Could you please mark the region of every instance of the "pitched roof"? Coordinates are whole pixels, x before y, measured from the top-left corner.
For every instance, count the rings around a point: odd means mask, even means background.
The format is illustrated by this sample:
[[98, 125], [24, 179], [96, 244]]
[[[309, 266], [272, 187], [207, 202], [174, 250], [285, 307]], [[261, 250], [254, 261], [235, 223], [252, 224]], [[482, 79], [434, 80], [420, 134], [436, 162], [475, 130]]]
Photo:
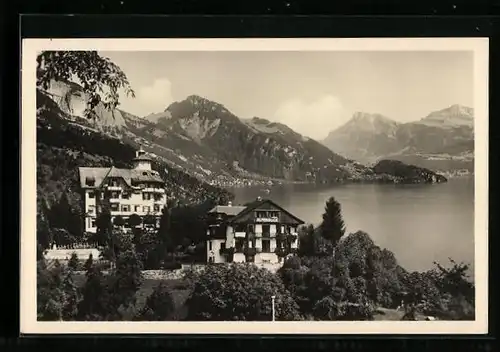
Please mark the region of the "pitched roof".
[[131, 186], [131, 182], [132, 180], [140, 182], [164, 182], [157, 171], [150, 170], [122, 169], [113, 166], [111, 167], [80, 167], [79, 169], [80, 187], [89, 187], [86, 182], [87, 178], [95, 180], [94, 187], [99, 187], [107, 177], [119, 177], [123, 178], [127, 185]]
[[218, 205], [209, 211], [209, 213], [222, 213], [230, 216], [234, 216], [245, 210], [247, 208], [244, 206], [228, 206]]
[[151, 181], [156, 182], [164, 182], [163, 180], [157, 171], [151, 170], [138, 170], [134, 169], [130, 170], [125, 169], [125, 170], [130, 171], [131, 177], [133, 180], [143, 182]]
[[152, 161], [153, 159], [146, 155], [140, 155], [133, 159], [133, 161]]
[[288, 215], [296, 220], [302, 224], [304, 223], [304, 221], [295, 216], [288, 211], [269, 199], [259, 199], [257, 200], [247, 204], [244, 210], [237, 214], [231, 221], [234, 221], [241, 217], [258, 208], [262, 205], [266, 203], [269, 203], [283, 212], [287, 213]]

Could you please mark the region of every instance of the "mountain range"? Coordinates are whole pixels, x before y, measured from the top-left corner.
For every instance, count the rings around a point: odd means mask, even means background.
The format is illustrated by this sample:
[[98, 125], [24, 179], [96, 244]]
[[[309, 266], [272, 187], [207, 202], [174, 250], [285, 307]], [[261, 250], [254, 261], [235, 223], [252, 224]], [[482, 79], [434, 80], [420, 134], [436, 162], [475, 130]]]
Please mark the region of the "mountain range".
[[[37, 91], [41, 99], [52, 101], [62, 113], [65, 121], [84, 130], [104, 134], [136, 149], [140, 145], [153, 157], [173, 170], [185, 173], [201, 181], [218, 186], [234, 186], [243, 184], [297, 182], [335, 183], [342, 182], [433, 182], [433, 173], [429, 170], [423, 170], [418, 174], [425, 176], [414, 177], [415, 173], [408, 168], [409, 178], [404, 179], [404, 172], [392, 173], [391, 167], [375, 168], [366, 166], [336, 153], [317, 141], [303, 136], [285, 125], [257, 117], [242, 120], [221, 104], [193, 94], [182, 101], [171, 103], [164, 111], [141, 117], [136, 116], [119, 109], [110, 111], [101, 106], [96, 106], [96, 119], [86, 119], [83, 114], [86, 104], [86, 98], [81, 87], [73, 83], [65, 82], [54, 82], [47, 91]], [[400, 164], [398, 170], [404, 169], [404, 164]]]
[[366, 164], [372, 163], [384, 159], [392, 159], [442, 172], [449, 172], [459, 170], [466, 170], [472, 173], [474, 169], [474, 109], [456, 104], [441, 110], [432, 112], [420, 120], [407, 123], [400, 123], [379, 114], [358, 112], [346, 123], [331, 133], [321, 142], [332, 150], [344, 156]]

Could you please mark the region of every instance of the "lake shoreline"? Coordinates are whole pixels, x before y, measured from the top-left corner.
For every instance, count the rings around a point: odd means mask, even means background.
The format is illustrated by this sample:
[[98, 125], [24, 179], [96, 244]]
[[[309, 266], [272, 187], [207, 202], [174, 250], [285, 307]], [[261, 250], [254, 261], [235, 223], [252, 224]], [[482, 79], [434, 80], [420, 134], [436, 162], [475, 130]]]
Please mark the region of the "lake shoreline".
[[390, 249], [395, 254], [402, 266], [410, 270], [421, 271], [429, 269], [435, 261], [446, 263], [449, 256], [459, 262], [463, 261], [474, 265], [474, 177], [469, 177], [451, 178], [448, 183], [434, 184], [365, 184], [355, 183], [331, 185], [313, 185], [309, 184], [281, 185], [270, 187], [267, 193], [260, 187], [232, 188], [228, 190], [235, 195], [234, 205], [247, 203], [258, 197], [271, 199], [307, 223], [319, 226], [326, 200], [333, 195], [341, 205], [347, 232], [353, 233], [359, 230], [367, 232], [379, 247]]

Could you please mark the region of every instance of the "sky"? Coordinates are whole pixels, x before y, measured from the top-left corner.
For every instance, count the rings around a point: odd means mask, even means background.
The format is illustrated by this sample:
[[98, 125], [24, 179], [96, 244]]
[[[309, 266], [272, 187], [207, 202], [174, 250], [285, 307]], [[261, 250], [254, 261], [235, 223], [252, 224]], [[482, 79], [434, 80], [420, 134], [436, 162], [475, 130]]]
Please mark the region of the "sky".
[[431, 112], [457, 104], [473, 107], [473, 52], [424, 52], [420, 51], [382, 52], [262, 52], [223, 52], [219, 51], [167, 52], [116, 51], [99, 53], [103, 56], [108, 57], [123, 70], [136, 94], [136, 98], [129, 98], [122, 94], [120, 108], [135, 115], [142, 116], [163, 111], [169, 104], [195, 94], [220, 103], [240, 118], [258, 117], [284, 123], [303, 135], [320, 140], [349, 120], [355, 112], [378, 113], [397, 121], [406, 122], [421, 119]]

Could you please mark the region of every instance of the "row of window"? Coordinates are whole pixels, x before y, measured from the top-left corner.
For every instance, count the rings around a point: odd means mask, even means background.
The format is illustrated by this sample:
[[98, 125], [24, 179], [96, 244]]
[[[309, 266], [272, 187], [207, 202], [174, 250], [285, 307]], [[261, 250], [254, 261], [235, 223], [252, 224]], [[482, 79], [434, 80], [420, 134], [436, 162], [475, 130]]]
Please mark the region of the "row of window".
[[[236, 238], [235, 241], [235, 252], [242, 252], [245, 247], [246, 240], [243, 238]], [[262, 239], [261, 242], [262, 243], [261, 248], [261, 252], [264, 253], [271, 253], [271, 243], [270, 239]], [[248, 248], [255, 248], [255, 241], [249, 241], [248, 243], [247, 241]], [[226, 243], [222, 242], [219, 247], [223, 250], [226, 248]], [[211, 252], [212, 248], [212, 241], [208, 242], [209, 249]]]
[[[116, 187], [124, 186], [125, 184], [122, 178], [109, 178], [108, 179], [105, 183], [105, 185], [109, 186]], [[137, 187], [144, 188], [154, 188], [158, 187], [157, 183], [151, 183], [145, 182], [139, 183], [136, 181], [132, 181], [132, 185]], [[146, 173], [144, 176], [148, 174]]]
[[256, 213], [256, 217], [259, 218], [278, 218], [279, 216], [279, 212], [277, 211], [257, 211]]
[[242, 232], [257, 233], [257, 232], [268, 235], [271, 231], [271, 225], [273, 230], [275, 230], [275, 232], [286, 233], [294, 232], [295, 228], [291, 226], [283, 225], [279, 226], [275, 225], [264, 224], [260, 225], [260, 224], [256, 225], [251, 224], [247, 225], [237, 225], [234, 227], [234, 231], [237, 232]]
[[[142, 206], [142, 212], [147, 213], [151, 211], [151, 206], [131, 205], [122, 204], [120, 208], [120, 204], [116, 203], [111, 203], [110, 207], [111, 211], [132, 212], [132, 211], [136, 212], [140, 212]], [[96, 208], [93, 204], [88, 206], [88, 211], [90, 214], [94, 214]], [[160, 205], [156, 204], [153, 207], [153, 211], [156, 212], [160, 212], [161, 209]]]
[[[143, 194], [142, 192], [142, 199], [145, 200], [150, 200], [155, 199], [153, 200], [158, 201], [162, 199], [163, 195], [154, 193], [148, 193], [144, 192]], [[101, 193], [100, 200], [104, 199], [106, 195], [110, 198], [113, 199], [119, 199], [120, 197], [120, 192], [116, 191], [112, 191], [107, 194]], [[126, 192], [122, 192], [121, 195], [121, 199], [130, 199], [130, 193]], [[95, 193], [91, 191], [91, 192], [87, 193], [89, 194], [89, 198], [95, 198]]]
[[[96, 218], [88, 218], [87, 221], [88, 227], [93, 228], [97, 227], [96, 226]], [[156, 226], [159, 226], [158, 218], [156, 221]], [[129, 227], [129, 226], [126, 221], [124, 227]]]

